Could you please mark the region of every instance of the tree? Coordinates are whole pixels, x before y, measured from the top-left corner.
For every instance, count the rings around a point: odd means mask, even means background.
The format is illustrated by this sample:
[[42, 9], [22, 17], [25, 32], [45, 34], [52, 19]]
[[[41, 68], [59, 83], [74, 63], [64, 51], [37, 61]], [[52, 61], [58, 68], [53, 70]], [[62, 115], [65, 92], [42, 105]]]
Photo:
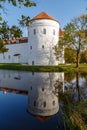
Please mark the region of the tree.
[[18, 27], [15, 25], [13, 25], [9, 30], [10, 37], [8, 38], [13, 38], [14, 37], [15, 38], [23, 36], [22, 35], [22, 30]]
[[[4, 12], [5, 9], [3, 5], [3, 3], [6, 3], [11, 4], [16, 7], [19, 7], [20, 8], [24, 6], [27, 7], [36, 6], [36, 3], [31, 0], [0, 0], [0, 10], [1, 8]], [[0, 14], [0, 20], [2, 20], [2, 16]]]
[[21, 19], [19, 20], [18, 18], [19, 24], [20, 25], [23, 27], [29, 26], [30, 18], [31, 17], [27, 16], [21, 15]]
[[23, 36], [22, 35], [22, 30], [18, 27], [15, 25], [14, 25], [11, 27], [10, 28], [6, 21], [2, 21], [4, 22], [1, 22], [0, 27], [0, 38], [1, 40], [6, 41], [11, 38], [15, 38]]
[[75, 54], [76, 56], [76, 51], [69, 47], [68, 47], [66, 48], [65, 49], [64, 57], [65, 59], [65, 63], [76, 63], [76, 59]]
[[0, 23], [0, 39], [4, 39], [2, 40], [7, 39], [9, 38], [9, 27], [6, 21], [2, 21], [4, 22]]
[[71, 22], [66, 25], [63, 31], [62, 37], [60, 37], [58, 48], [62, 46], [63, 48], [70, 47], [74, 50], [76, 51], [76, 67], [79, 67], [80, 54], [81, 50], [82, 50], [86, 47], [87, 41], [87, 14], [83, 14], [85, 15], [82, 15], [76, 18], [74, 18]]
[[82, 50], [81, 55], [80, 62], [83, 63], [87, 63], [87, 49], [83, 51]]
[[3, 44], [3, 40], [0, 40], [0, 53], [4, 53], [3, 54], [8, 51], [8, 47], [7, 49]]

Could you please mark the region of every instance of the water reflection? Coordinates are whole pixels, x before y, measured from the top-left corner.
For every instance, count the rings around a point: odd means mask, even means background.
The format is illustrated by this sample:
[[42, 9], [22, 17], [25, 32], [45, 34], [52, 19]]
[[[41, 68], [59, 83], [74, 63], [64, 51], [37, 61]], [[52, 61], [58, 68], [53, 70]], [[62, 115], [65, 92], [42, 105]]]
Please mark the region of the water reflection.
[[[68, 116], [69, 110], [69, 105], [71, 105], [79, 101], [84, 98], [87, 98], [87, 74], [81, 74], [77, 73], [73, 74], [55, 73], [37, 73], [17, 71], [0, 70], [0, 104], [1, 102], [0, 110], [0, 114], [2, 118], [2, 119], [0, 123], [0, 128], [4, 130], [7, 128], [10, 130], [13, 130], [14, 127], [17, 130], [21, 129], [22, 130], [26, 130], [30, 129], [31, 130], [35, 130], [36, 128], [39, 130], [53, 129], [54, 130], [64, 130], [61, 111], [64, 106], [66, 110], [65, 112]], [[15, 95], [15, 101], [13, 96], [11, 95]], [[40, 124], [43, 120], [44, 124]], [[25, 102], [24, 96], [25, 97], [27, 97]], [[11, 124], [11, 126], [8, 127], [8, 124]], [[12, 117], [15, 117], [13, 121]], [[15, 121], [19, 119], [19, 122]], [[21, 126], [20, 123], [20, 119], [21, 121]], [[7, 121], [8, 119], [8, 123], [7, 125]], [[20, 99], [20, 101], [17, 100]], [[7, 104], [9, 103], [10, 105]], [[4, 116], [7, 115], [9, 116]], [[32, 124], [31, 122], [32, 119]], [[4, 124], [6, 125], [1, 125]]]
[[2, 93], [6, 93], [5, 94], [9, 92], [13, 93], [22, 94], [28, 95], [28, 105], [26, 106], [28, 114], [29, 113], [30, 113], [35, 116], [39, 119], [41, 120], [45, 120], [56, 114], [59, 110], [59, 105], [58, 96], [58, 88], [57, 86], [59, 81], [62, 82], [61, 90], [64, 91], [64, 73], [38, 73], [26, 72], [10, 71], [4, 70], [0, 70], [0, 90], [4, 92]]

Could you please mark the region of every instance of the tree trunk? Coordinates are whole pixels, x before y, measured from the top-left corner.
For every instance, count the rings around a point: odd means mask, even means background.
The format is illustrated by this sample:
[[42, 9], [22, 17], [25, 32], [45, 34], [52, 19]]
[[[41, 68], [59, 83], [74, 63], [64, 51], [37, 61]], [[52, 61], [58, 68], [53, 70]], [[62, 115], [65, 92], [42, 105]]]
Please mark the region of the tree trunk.
[[76, 62], [76, 67], [79, 68], [79, 51], [77, 51]]

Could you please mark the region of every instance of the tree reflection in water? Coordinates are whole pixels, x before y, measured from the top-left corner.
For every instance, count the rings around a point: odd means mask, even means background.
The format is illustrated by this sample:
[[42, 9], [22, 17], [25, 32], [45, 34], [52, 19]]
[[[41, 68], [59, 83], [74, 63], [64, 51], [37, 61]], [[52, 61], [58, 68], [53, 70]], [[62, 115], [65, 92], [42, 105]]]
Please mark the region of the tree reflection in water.
[[78, 71], [76, 74], [76, 77], [74, 81], [75, 82], [74, 84], [71, 82], [66, 84], [69, 85], [66, 87], [68, 88], [63, 91], [65, 92], [62, 92], [60, 88], [62, 88], [62, 86], [63, 84], [57, 80], [55, 86], [56, 90], [58, 90], [59, 88], [58, 94], [60, 105], [61, 110], [63, 118], [64, 125], [64, 129], [67, 130], [67, 129], [74, 130], [87, 130], [87, 124], [86, 126], [87, 122], [87, 99], [83, 99], [87, 96], [85, 96], [85, 92], [84, 90], [86, 89], [83, 89], [83, 86], [80, 86], [80, 75]]

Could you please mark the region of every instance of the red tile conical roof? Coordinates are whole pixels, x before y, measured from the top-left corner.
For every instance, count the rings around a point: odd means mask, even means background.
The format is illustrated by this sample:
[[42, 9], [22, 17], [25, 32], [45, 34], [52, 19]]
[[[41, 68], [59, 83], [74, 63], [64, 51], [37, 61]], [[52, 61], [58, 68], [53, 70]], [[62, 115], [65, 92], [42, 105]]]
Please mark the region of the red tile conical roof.
[[41, 19], [48, 19], [53, 20], [58, 22], [58, 21], [46, 13], [44, 12], [42, 12], [36, 16], [35, 17], [31, 19], [31, 21]]

